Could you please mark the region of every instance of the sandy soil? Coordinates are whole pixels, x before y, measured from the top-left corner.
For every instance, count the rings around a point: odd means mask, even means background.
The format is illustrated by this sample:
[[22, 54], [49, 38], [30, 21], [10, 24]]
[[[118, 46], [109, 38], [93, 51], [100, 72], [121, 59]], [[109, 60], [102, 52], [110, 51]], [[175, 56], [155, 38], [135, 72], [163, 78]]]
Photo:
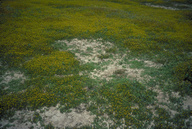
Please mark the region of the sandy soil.
[[[106, 50], [111, 48], [115, 47], [112, 43], [108, 42], [102, 42], [102, 40], [101, 39], [93, 40], [82, 40], [74, 39], [70, 42], [66, 40], [60, 40], [55, 43], [60, 44], [66, 44], [69, 48], [70, 49], [66, 49], [75, 53], [76, 57], [81, 63], [81, 64], [90, 63], [95, 63], [102, 68], [98, 69], [95, 69], [89, 73], [89, 76], [94, 79], [98, 78], [101, 79], [105, 79], [108, 81], [112, 79], [112, 77], [111, 76], [117, 73], [119, 73], [116, 71], [123, 71], [125, 72], [118, 72], [121, 73], [122, 74], [116, 74], [120, 76], [122, 75], [125, 76], [129, 78], [135, 79], [139, 81], [147, 78], [149, 79], [152, 77], [148, 76], [143, 77], [142, 78], [141, 73], [144, 72], [144, 69], [134, 69], [130, 68], [128, 64], [120, 64], [120, 62], [123, 62], [124, 58], [128, 55], [126, 54], [121, 54], [111, 53], [107, 53]], [[154, 67], [158, 68], [162, 66], [160, 65], [150, 61], [144, 61], [147, 67]], [[107, 58], [101, 59], [97, 56], [104, 55], [106, 55], [104, 54], [108, 54], [111, 55]], [[106, 62], [106, 65], [102, 65], [105, 64]], [[119, 51], [118, 48], [117, 51]]]

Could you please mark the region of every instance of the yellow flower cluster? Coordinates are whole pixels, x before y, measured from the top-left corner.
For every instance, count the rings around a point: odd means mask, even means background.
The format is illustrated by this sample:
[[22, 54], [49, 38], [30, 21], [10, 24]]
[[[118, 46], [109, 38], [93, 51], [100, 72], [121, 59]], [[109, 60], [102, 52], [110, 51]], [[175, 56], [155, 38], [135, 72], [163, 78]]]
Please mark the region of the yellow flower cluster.
[[[138, 6], [138, 3], [129, 1], [127, 2], [132, 4], [119, 4], [110, 2], [88, 1], [57, 1], [53, 2], [49, 0], [42, 0], [41, 2], [34, 0], [29, 0], [24, 3], [19, 0], [13, 1], [15, 2], [5, 1], [1, 4], [4, 11], [6, 22], [1, 23], [1, 40], [0, 44], [3, 48], [1, 51], [9, 62], [16, 65], [23, 62], [24, 57], [28, 57], [43, 54], [50, 54], [53, 50], [49, 44], [58, 39], [79, 37], [82, 38], [98, 37], [115, 41], [117, 41], [134, 51], [142, 50], [146, 51], [157, 50], [146, 45], [149, 41], [156, 46], [156, 42], [167, 42], [179, 48], [180, 50], [180, 46], [185, 49], [189, 49], [189, 43], [192, 39], [191, 33], [192, 29], [190, 22], [185, 20], [183, 15], [186, 11], [179, 11], [176, 13], [173, 11], [161, 9], [155, 9], [144, 6]], [[178, 39], [181, 43], [174, 44]], [[127, 3], [123, 0], [118, 3]], [[182, 2], [187, 0], [178, 0]], [[183, 19], [183, 20], [178, 21], [178, 19]], [[158, 0], [160, 3], [162, 0]], [[10, 9], [7, 8], [8, 5]], [[182, 42], [187, 42], [187, 44]]]
[[1, 98], [0, 103], [1, 107], [1, 111], [0, 114], [1, 114], [5, 111], [11, 109], [20, 109], [28, 107], [34, 109], [35, 109], [41, 106], [45, 106], [51, 105], [57, 102], [58, 102], [56, 97], [55, 95], [50, 93], [44, 92], [38, 88], [36, 88], [30, 89], [30, 88], [25, 91], [26, 92], [18, 93], [13, 93], [9, 95], [5, 95]]
[[[101, 97], [99, 102], [98, 100], [98, 103], [104, 102], [102, 103], [107, 103], [111, 106], [106, 106], [109, 107], [105, 110], [109, 111], [106, 113], [113, 114], [116, 119], [120, 120], [123, 118], [125, 118], [125, 122], [127, 126], [136, 126], [137, 128], [142, 126], [142, 122], [140, 120], [152, 119], [149, 117], [150, 111], [146, 109], [144, 109], [142, 106], [146, 105], [151, 99], [152, 95], [150, 92], [150, 91], [144, 89], [140, 84], [136, 84], [134, 85], [129, 82], [125, 82], [125, 83], [116, 84], [113, 86], [114, 90], [109, 89], [111, 88], [103, 87], [98, 91]], [[138, 105], [138, 107], [134, 108], [132, 106], [134, 105]], [[143, 109], [142, 110], [139, 108], [143, 108]], [[97, 94], [93, 94], [94, 96]], [[138, 117], [139, 114], [139, 119]]]
[[[81, 102], [85, 100], [86, 96], [85, 95], [86, 91], [82, 86], [79, 81], [80, 80], [74, 80], [72, 83], [70, 82], [72, 85], [62, 84], [64, 85], [59, 85], [55, 84], [55, 85], [51, 87], [48, 85], [41, 87], [37, 82], [36, 86], [33, 86], [25, 91], [17, 93], [14, 93], [2, 96], [2, 97], [0, 100], [0, 114], [2, 114], [6, 111], [12, 109], [21, 109], [25, 108], [36, 109], [43, 106], [48, 106], [55, 105], [60, 102], [62, 104], [66, 104], [68, 108], [69, 107], [75, 106]], [[63, 77], [62, 80], [65, 80]]]
[[71, 53], [66, 52], [62, 52], [58, 51], [46, 56], [41, 56], [34, 58], [23, 65], [31, 73], [35, 75], [48, 75], [63, 74], [67, 74], [72, 73], [75, 68], [78, 68], [78, 62]]
[[[175, 56], [180, 54], [176, 52], [188, 51], [192, 51], [192, 47], [191, 43], [192, 39], [192, 25], [190, 20], [183, 15], [190, 12], [184, 11], [174, 11], [162, 9], [156, 9], [142, 5], [132, 1], [122, 0], [114, 2], [106, 1], [72, 0], [74, 1], [50, 0], [28, 0], [24, 2], [21, 0], [16, 0], [12, 1], [3, 1], [1, 7], [1, 12], [0, 39], [1, 55], [8, 64], [16, 66], [23, 66], [22, 68], [26, 69], [35, 77], [25, 85], [32, 87], [21, 93], [12, 93], [7, 95], [1, 96], [0, 103], [0, 115], [11, 108], [19, 109], [27, 107], [35, 109], [42, 106], [48, 106], [60, 102], [71, 107], [85, 100], [85, 96], [86, 90], [83, 89], [81, 82], [78, 76], [54, 76], [57, 75], [68, 75], [78, 72], [79, 62], [75, 59], [73, 54], [54, 50], [51, 45], [55, 40], [77, 38], [101, 38], [112, 41], [129, 49], [133, 52], [138, 52], [147, 53], [152, 51], [164, 53], [167, 57], [171, 52], [164, 52], [164, 48], [176, 51]], [[100, 89], [103, 99], [108, 99], [110, 104], [109, 113], [115, 113], [116, 119], [125, 118], [126, 125], [135, 125], [138, 129], [141, 124], [139, 118], [134, 117], [131, 113], [137, 115], [143, 116], [140, 119], [149, 119], [148, 114], [143, 110], [130, 108], [133, 104], [141, 106], [147, 102], [152, 100], [150, 91], [140, 90], [144, 92], [139, 93], [136, 88], [142, 88], [138, 85], [134, 86], [128, 83], [115, 85], [115, 91], [108, 88]], [[186, 62], [179, 65], [175, 68], [176, 74], [181, 81], [185, 78], [188, 66], [192, 67], [192, 62]], [[172, 1], [185, 2], [188, 0], [173, 0]], [[156, 3], [162, 3], [162, 0], [156, 0]], [[154, 2], [154, 0], [145, 0], [148, 2]], [[162, 118], [166, 118], [164, 115]]]

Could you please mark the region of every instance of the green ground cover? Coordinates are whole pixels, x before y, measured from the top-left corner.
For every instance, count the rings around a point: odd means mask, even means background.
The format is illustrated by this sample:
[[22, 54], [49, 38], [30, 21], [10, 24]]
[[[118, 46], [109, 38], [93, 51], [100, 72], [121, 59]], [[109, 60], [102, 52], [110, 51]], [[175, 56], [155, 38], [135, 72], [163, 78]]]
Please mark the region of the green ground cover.
[[[22, 83], [18, 80], [0, 84], [0, 119], [9, 119], [13, 114], [12, 112], [23, 109], [36, 110], [44, 106], [54, 106], [58, 103], [65, 106], [60, 109], [61, 113], [77, 106], [81, 103], [87, 103], [94, 100], [96, 104], [89, 107], [86, 109], [97, 115], [94, 123], [95, 128], [105, 128], [99, 124], [98, 116], [102, 116], [105, 112], [115, 123], [112, 127], [118, 127], [121, 123], [123, 117], [125, 120], [125, 125], [134, 128], [147, 128], [152, 121], [155, 123], [154, 128], [187, 128], [187, 126], [183, 121], [190, 117], [190, 111], [181, 109], [181, 100], [173, 97], [172, 102], [169, 106], [180, 113], [171, 118], [168, 111], [156, 105], [156, 93], [148, 88], [154, 88], [156, 84], [165, 92], [171, 94], [172, 90], [179, 92], [181, 96], [192, 96], [192, 30], [191, 11], [187, 10], [169, 10], [149, 7], [140, 3], [148, 2], [165, 5], [167, 1], [161, 0], [103, 0], [95, 0], [91, 1], [87, 0], [65, 0], [40, 0], [29, 0], [24, 2], [21, 0], [2, 0], [0, 7], [0, 59], [1, 63], [0, 68], [0, 75], [3, 76], [7, 71], [12, 70], [22, 71], [28, 78]], [[98, 55], [98, 59], [111, 59], [111, 54], [120, 53], [128, 54], [120, 64], [129, 64], [131, 68], [145, 69], [144, 75], [149, 75], [154, 78], [142, 83], [125, 77], [114, 76], [114, 79], [108, 82], [106, 80], [92, 79], [88, 76], [84, 75], [79, 75], [80, 72], [92, 71], [101, 67], [93, 63], [81, 64], [75, 57], [75, 53], [68, 50], [68, 45], [60, 46], [54, 42], [58, 40], [66, 40], [70, 41], [75, 38], [82, 39], [96, 39], [101, 38], [103, 42], [108, 41], [114, 44], [115, 47], [104, 50], [108, 53]], [[145, 66], [143, 61], [129, 61], [136, 58], [143, 60], [150, 60], [163, 66], [159, 69], [157, 69]], [[158, 115], [153, 118], [152, 111], [147, 108], [148, 105], [154, 105]], [[172, 0], [168, 2], [177, 2], [191, 4], [190, 0]], [[92, 52], [93, 48], [87, 48], [87, 52]], [[116, 75], [125, 73], [120, 71], [116, 71]], [[47, 128], [52, 127], [52, 125], [43, 126]], [[132, 109], [133, 106], [138, 106], [139, 108]]]

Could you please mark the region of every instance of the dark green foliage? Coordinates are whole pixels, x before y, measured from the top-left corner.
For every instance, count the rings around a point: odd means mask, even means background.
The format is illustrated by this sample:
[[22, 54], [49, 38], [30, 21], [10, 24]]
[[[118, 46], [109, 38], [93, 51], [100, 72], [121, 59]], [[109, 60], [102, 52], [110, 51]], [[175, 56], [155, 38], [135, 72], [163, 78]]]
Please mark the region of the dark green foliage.
[[55, 129], [53, 125], [50, 123], [43, 128], [45, 129]]

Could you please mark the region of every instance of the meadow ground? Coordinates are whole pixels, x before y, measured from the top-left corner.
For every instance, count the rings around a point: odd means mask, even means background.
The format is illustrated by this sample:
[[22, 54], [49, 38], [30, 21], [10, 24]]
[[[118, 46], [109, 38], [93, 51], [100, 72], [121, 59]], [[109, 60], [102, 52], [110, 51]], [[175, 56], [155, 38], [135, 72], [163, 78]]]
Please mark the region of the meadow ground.
[[17, 128], [43, 128], [47, 129], [58, 128], [86, 128], [103, 129], [107, 128], [168, 129], [185, 129], [192, 128], [192, 49], [192, 2], [189, 0], [146, 0], [77, 0], [29, 0], [24, 2], [21, 0], [2, 0], [0, 4], [0, 71], [0, 128], [14, 129]]

